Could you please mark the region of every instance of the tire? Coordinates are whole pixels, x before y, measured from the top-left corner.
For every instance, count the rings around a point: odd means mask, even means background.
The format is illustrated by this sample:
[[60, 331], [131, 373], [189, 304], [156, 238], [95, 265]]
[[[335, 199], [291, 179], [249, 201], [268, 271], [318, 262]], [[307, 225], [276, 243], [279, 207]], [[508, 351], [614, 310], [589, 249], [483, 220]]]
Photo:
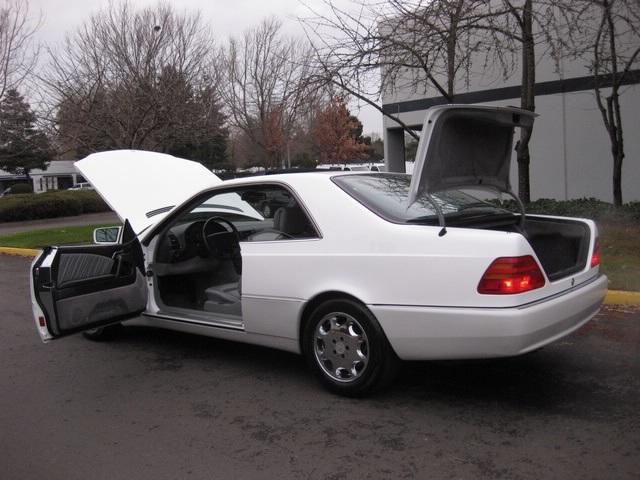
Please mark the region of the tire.
[[92, 329], [86, 330], [82, 333], [85, 338], [94, 341], [106, 341], [111, 340], [119, 336], [124, 328], [119, 322], [115, 324], [102, 327], [97, 327]]
[[395, 376], [399, 362], [382, 329], [372, 313], [364, 306], [354, 301], [345, 299], [337, 299], [324, 302], [313, 311], [305, 325], [303, 333], [303, 352], [309, 365], [324, 386], [333, 393], [350, 397], [360, 397], [373, 393], [390, 384]]

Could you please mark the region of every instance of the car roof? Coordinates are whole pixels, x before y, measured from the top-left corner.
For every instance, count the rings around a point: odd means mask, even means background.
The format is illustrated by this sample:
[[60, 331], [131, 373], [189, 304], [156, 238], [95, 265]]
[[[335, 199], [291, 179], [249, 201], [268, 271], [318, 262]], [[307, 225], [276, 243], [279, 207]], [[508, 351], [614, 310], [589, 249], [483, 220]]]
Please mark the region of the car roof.
[[391, 172], [359, 171], [318, 170], [311, 172], [288, 173], [269, 175], [263, 175], [246, 177], [224, 180], [220, 186], [230, 186], [238, 184], [266, 183], [273, 182], [280, 182], [294, 185], [298, 183], [306, 183], [311, 179], [321, 181], [326, 181], [334, 177], [352, 175], [383, 175]]

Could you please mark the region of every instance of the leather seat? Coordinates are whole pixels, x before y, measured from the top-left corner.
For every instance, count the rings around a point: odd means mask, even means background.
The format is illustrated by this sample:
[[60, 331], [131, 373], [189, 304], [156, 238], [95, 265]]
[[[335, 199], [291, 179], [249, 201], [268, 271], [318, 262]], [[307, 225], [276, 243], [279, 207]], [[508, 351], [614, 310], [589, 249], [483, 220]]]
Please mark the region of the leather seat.
[[223, 314], [241, 316], [241, 295], [239, 282], [232, 282], [234, 283], [225, 284], [209, 287], [205, 292], [207, 299], [204, 303], [203, 307], [205, 311], [219, 314]]
[[292, 206], [282, 207], [277, 210], [274, 216], [274, 229], [282, 232], [294, 238], [306, 236], [309, 226], [307, 218], [305, 214], [298, 205]]
[[233, 282], [231, 283], [213, 286], [205, 290], [207, 300], [217, 304], [234, 303], [239, 302], [241, 297], [239, 282]]

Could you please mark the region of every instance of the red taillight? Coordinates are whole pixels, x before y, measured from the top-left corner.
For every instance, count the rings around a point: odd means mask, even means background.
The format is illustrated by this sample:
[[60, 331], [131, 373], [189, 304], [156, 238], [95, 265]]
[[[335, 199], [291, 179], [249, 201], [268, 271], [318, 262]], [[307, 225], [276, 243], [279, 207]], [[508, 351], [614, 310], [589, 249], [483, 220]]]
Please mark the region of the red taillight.
[[591, 260], [591, 268], [593, 268], [599, 265], [600, 263], [600, 259], [599, 242], [598, 238], [596, 238], [592, 255]]
[[43, 316], [39, 316], [38, 319], [40, 328], [41, 327], [45, 327], [46, 325], [45, 318]]
[[517, 257], [501, 257], [493, 261], [484, 274], [478, 285], [478, 293], [483, 294], [516, 294], [525, 292], [542, 287], [545, 283], [544, 277], [535, 259], [531, 255]]

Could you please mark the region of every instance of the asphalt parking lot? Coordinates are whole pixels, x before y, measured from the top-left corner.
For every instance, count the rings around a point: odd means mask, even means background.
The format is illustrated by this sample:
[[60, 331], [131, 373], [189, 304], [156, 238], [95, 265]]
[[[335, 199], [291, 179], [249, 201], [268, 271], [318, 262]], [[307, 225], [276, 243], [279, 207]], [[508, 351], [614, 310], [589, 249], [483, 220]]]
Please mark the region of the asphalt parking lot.
[[640, 309], [608, 307], [586, 327], [540, 352], [518, 358], [468, 362], [425, 362], [406, 364], [393, 389], [374, 398], [359, 400], [339, 398], [325, 392], [309, 374], [300, 356], [276, 351], [154, 329], [132, 328], [122, 337], [109, 343], [93, 343], [76, 336], [43, 345], [36, 334], [29, 308], [28, 259], [0, 255], [0, 309], [2, 321], [0, 344], [0, 479], [140, 479], [265, 478], [341, 479], [379, 478], [524, 479], [553, 478], [638, 479], [640, 472]]

